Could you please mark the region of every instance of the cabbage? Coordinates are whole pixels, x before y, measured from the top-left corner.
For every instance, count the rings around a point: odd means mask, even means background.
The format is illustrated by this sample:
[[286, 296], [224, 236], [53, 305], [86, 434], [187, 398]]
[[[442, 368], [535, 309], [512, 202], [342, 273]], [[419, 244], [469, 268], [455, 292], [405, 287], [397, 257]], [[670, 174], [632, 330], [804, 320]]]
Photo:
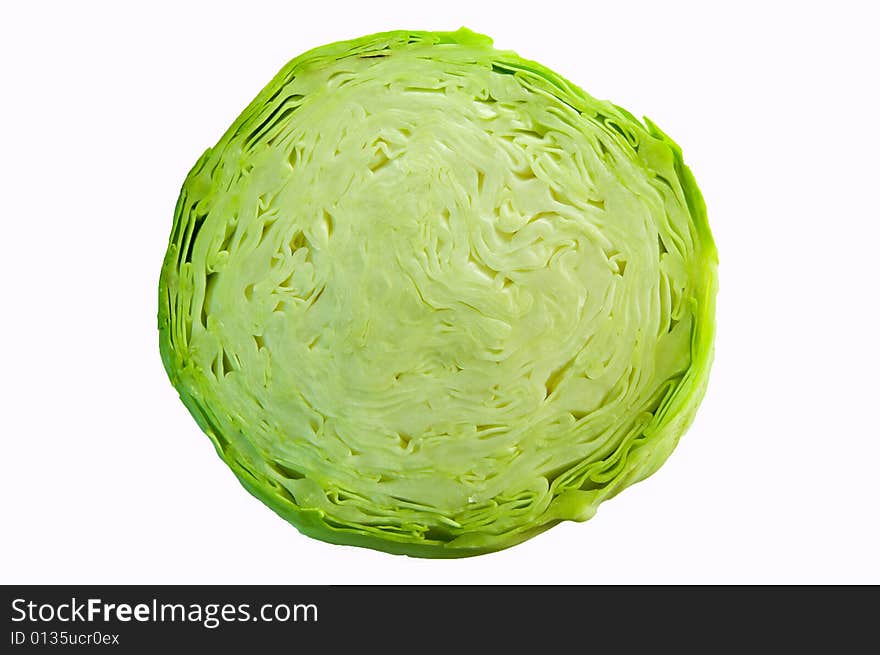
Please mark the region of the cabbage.
[[162, 361], [183, 402], [244, 487], [305, 534], [326, 541], [424, 557], [472, 556], [517, 544], [564, 520], [586, 521], [602, 502], [658, 469], [692, 420], [705, 389], [713, 351], [717, 257], [701, 195], [677, 145], [646, 118], [644, 124], [616, 105], [597, 100], [546, 67], [492, 47], [491, 39], [463, 29], [453, 33], [394, 31], [319, 47], [290, 61], [194, 166], [182, 186], [159, 284], [159, 332]]

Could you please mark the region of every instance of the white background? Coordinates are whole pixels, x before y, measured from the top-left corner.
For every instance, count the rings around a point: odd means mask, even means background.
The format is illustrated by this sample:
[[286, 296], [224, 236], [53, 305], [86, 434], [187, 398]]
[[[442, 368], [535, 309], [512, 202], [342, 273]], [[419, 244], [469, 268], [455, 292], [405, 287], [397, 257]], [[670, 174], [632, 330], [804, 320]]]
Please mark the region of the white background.
[[[880, 230], [880, 141], [876, 37], [869, 3], [719, 3], [530, 2], [248, 2], [222, 4], [18, 3], [5, 8], [0, 42], [2, 142], [0, 157], [2, 243], [2, 407], [0, 583], [880, 583], [880, 460], [877, 260]], [[179, 187], [191, 165], [289, 58], [323, 43], [394, 28], [455, 29], [462, 25], [494, 36], [496, 44], [556, 69], [591, 93], [650, 117], [681, 144], [706, 198], [721, 260], [716, 361], [705, 403], [674, 455], [658, 473], [602, 506], [593, 521], [567, 523], [508, 551], [466, 560], [429, 562], [306, 539], [242, 489], [178, 400], [162, 368], [156, 345], [157, 280]]]

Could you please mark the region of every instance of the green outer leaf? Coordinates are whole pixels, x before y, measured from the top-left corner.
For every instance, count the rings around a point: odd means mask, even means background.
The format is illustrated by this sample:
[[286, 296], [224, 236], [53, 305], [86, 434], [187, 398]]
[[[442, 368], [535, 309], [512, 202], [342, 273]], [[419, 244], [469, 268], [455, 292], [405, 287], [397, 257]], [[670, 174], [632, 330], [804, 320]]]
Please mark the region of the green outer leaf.
[[[575, 85], [541, 65], [518, 57], [515, 53], [494, 51], [489, 38], [464, 29], [454, 32], [388, 32], [323, 46], [302, 54], [284, 67], [237, 119], [216, 146], [201, 157], [183, 184], [159, 284], [159, 329], [161, 357], [169, 378], [200, 427], [211, 439], [220, 455], [250, 492], [307, 535], [333, 543], [361, 546], [420, 557], [465, 557], [497, 550], [522, 542], [563, 520], [585, 520], [592, 517], [600, 503], [651, 474], [665, 461], [692, 420], [705, 391], [713, 355], [717, 257], [702, 196], [689, 169], [684, 165], [680, 148], [649, 120], [643, 125], [622, 108], [590, 97]], [[617, 153], [625, 152], [648, 171], [671, 161], [676, 180], [668, 182], [673, 197], [683, 196], [694, 233], [693, 249], [684, 264], [689, 287], [686, 302], [693, 316], [688, 369], [668, 386], [666, 395], [657, 407], [637, 421], [629, 437], [613, 444], [616, 453], [600, 459], [586, 459], [554, 477], [541, 478], [550, 483], [549, 502], [542, 510], [531, 508], [530, 519], [518, 524], [501, 511], [482, 527], [445, 528], [441, 520], [426, 531], [387, 530], [329, 518], [325, 510], [301, 505], [294, 496], [265, 465], [267, 452], [252, 439], [248, 419], [233, 409], [220, 417], [216, 412], [225, 405], [215, 395], [216, 375], [199, 363], [199, 346], [192, 332], [196, 321], [193, 308], [200, 303], [207, 305], [205, 281], [194, 275], [188, 258], [201, 256], [206, 247], [200, 231], [216, 202], [231, 189], [227, 167], [247, 134], [260, 134], [258, 123], [274, 98], [297, 76], [358, 54], [387, 50], [393, 53], [432, 44], [437, 47], [467, 48], [476, 61], [493, 63], [500, 74], [509, 74], [535, 94], [545, 94], [580, 114], [585, 121], [594, 117], [602, 124], [602, 136]], [[219, 260], [207, 267], [223, 265]]]

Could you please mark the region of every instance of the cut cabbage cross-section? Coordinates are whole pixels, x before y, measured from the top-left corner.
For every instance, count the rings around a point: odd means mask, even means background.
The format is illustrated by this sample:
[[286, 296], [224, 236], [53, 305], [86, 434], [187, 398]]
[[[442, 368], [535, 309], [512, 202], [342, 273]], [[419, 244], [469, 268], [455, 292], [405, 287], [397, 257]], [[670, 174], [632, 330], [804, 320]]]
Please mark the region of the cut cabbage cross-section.
[[159, 288], [160, 347], [165, 368], [188, 409], [246, 488], [304, 533], [331, 542], [427, 557], [468, 556], [511, 547], [561, 521], [590, 519], [600, 503], [659, 468], [691, 421], [705, 390], [713, 349], [717, 257], [701, 196], [677, 146], [648, 120], [644, 125], [620, 107], [594, 98], [541, 65], [493, 48], [489, 38], [463, 29], [453, 33], [393, 31], [320, 47], [298, 57], [284, 67], [189, 173], [180, 194]]

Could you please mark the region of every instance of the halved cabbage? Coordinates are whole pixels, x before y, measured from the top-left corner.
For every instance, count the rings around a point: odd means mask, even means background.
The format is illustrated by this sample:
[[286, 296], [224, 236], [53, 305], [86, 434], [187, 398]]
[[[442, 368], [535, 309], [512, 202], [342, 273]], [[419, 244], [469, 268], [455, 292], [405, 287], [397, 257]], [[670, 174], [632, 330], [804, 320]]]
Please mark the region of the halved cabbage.
[[588, 520], [601, 502], [658, 469], [692, 419], [706, 387], [713, 349], [717, 256], [700, 193], [676, 145], [648, 120], [644, 126], [623, 108], [598, 100], [539, 64], [493, 49], [490, 38], [463, 29], [454, 33], [395, 31], [328, 45], [301, 55], [286, 65], [188, 174], [179, 198], [159, 288], [160, 347], [165, 368], [187, 407], [246, 488], [305, 534], [332, 542], [427, 557], [468, 556], [513, 546], [563, 520]]

